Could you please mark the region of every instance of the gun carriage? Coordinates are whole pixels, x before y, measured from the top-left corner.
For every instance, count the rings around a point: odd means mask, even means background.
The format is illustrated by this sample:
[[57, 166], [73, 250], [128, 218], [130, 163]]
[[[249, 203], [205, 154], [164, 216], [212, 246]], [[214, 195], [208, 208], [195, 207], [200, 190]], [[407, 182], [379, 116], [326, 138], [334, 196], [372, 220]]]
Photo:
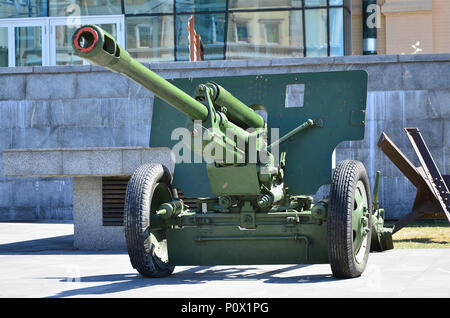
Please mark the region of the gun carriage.
[[[154, 93], [160, 99], [155, 99], [151, 139], [169, 140], [170, 130], [178, 127], [180, 119], [168, 105], [187, 115], [186, 125], [191, 136], [187, 144], [194, 153], [203, 157], [206, 163], [179, 164], [175, 170], [175, 180], [167, 168], [160, 164], [148, 163], [136, 169], [128, 184], [124, 212], [124, 222], [126, 241], [131, 263], [142, 276], [157, 277], [170, 275], [176, 265], [290, 264], [306, 264], [329, 263], [334, 276], [347, 278], [360, 276], [366, 266], [370, 250], [381, 250], [392, 248], [391, 231], [383, 226], [384, 212], [378, 205], [378, 173], [372, 197], [368, 176], [362, 162], [344, 159], [331, 173], [331, 156], [338, 143], [347, 140], [362, 140], [364, 136], [367, 83], [367, 72], [357, 71], [228, 77], [219, 77], [200, 82], [204, 79], [185, 80], [177, 86], [159, 76], [135, 60], [117, 44], [113, 37], [94, 24], [78, 28], [73, 37], [73, 48], [76, 54], [92, 63], [122, 74]], [[283, 105], [288, 85], [299, 85], [304, 91], [303, 107], [290, 108]], [[322, 184], [331, 184], [329, 196], [314, 202], [312, 195]], [[183, 192], [196, 198], [196, 207], [191, 207], [180, 198], [174, 185], [177, 181]], [[244, 102], [230, 93], [240, 87]], [[279, 128], [283, 135], [269, 143], [269, 136], [273, 138], [277, 134], [273, 128]], [[185, 92], [195, 84], [193, 97]]]

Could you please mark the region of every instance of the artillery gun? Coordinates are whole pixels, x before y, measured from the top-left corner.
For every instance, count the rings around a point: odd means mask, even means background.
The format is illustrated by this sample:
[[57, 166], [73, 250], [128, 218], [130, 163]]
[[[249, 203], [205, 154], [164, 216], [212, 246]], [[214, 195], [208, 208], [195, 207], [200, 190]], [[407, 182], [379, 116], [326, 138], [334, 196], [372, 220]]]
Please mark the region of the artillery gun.
[[[127, 247], [132, 266], [145, 277], [160, 277], [170, 275], [177, 265], [313, 264], [330, 263], [334, 277], [350, 278], [360, 276], [366, 267], [370, 249], [379, 251], [392, 248], [391, 230], [383, 227], [384, 211], [378, 207], [378, 188], [380, 173], [376, 178], [373, 201], [368, 176], [362, 163], [354, 160], [346, 160], [339, 163], [332, 174], [331, 155], [338, 144], [345, 140], [359, 140], [364, 138], [367, 85], [367, 73], [363, 71], [262, 75], [234, 77], [217, 77], [200, 83], [203, 79], [188, 79], [175, 86], [171, 80], [165, 80], [132, 58], [129, 53], [118, 45], [113, 37], [95, 25], [85, 25], [75, 31], [72, 42], [75, 54], [95, 64], [124, 75], [155, 94], [160, 99], [155, 98], [152, 131], [152, 138], [162, 143], [169, 139], [170, 129], [177, 128], [181, 121], [178, 113], [173, 113], [167, 103], [188, 116], [186, 123], [192, 138], [185, 143], [191, 150], [204, 158], [205, 163], [182, 163], [176, 166], [174, 178], [167, 168], [160, 164], [150, 163], [138, 167], [128, 183], [124, 211], [124, 224]], [[300, 107], [286, 107], [282, 104], [286, 94], [279, 90], [289, 86], [304, 89], [304, 100]], [[312, 196], [321, 185], [331, 183], [329, 197], [314, 201]], [[196, 205], [187, 204], [178, 192], [180, 188], [184, 193], [195, 197]], [[225, 89], [228, 85], [244, 97], [245, 102], [232, 95]], [[177, 86], [189, 89], [195, 86], [193, 98]], [[278, 139], [275, 127], [286, 132]], [[268, 143], [269, 135], [274, 142]], [[253, 99], [252, 106], [246, 104]]]

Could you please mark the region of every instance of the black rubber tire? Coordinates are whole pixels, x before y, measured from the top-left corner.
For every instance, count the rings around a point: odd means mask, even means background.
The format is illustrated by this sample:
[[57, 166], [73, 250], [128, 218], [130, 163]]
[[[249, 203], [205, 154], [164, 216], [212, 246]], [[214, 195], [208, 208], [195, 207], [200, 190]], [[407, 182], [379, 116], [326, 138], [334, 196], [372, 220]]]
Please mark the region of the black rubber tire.
[[[360, 276], [363, 272], [366, 266], [370, 250], [371, 236], [371, 232], [369, 232], [364, 240], [367, 240], [365, 252], [360, 260], [361, 261], [357, 262], [353, 244], [353, 213], [355, 201], [355, 192], [357, 188], [358, 181], [362, 182], [365, 189], [368, 207], [368, 211], [372, 211], [370, 186], [368, 177], [364, 166], [361, 162], [353, 160], [346, 160], [339, 163], [335, 170], [332, 181], [330, 191], [330, 197], [328, 209], [328, 220], [327, 224], [328, 238], [328, 254], [333, 276], [339, 278], [352, 278]], [[368, 226], [371, 231], [372, 226], [371, 217], [368, 217]]]
[[[146, 277], [162, 277], [170, 275], [174, 271], [174, 266], [169, 265], [167, 257], [161, 259], [155, 252], [155, 244], [152, 243], [150, 235], [150, 213], [155, 213], [150, 211], [150, 209], [155, 189], [157, 185], [163, 183], [171, 190], [172, 176], [169, 170], [164, 166], [160, 164], [153, 164], [149, 163], [140, 166], [135, 170], [128, 184], [126, 194], [124, 214], [124, 224], [126, 243], [131, 263], [133, 267], [142, 275]], [[165, 234], [162, 232], [161, 244], [165, 244]], [[167, 251], [167, 245], [165, 247]]]

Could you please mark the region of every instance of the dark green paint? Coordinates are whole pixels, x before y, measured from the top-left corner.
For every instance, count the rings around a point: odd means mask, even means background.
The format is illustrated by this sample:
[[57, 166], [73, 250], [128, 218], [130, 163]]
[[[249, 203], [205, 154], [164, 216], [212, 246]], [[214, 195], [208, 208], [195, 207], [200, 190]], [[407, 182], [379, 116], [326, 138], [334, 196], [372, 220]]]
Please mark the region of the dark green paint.
[[[364, 138], [364, 112], [366, 108], [367, 76], [366, 71], [340, 71], [338, 72], [327, 72], [223, 77], [168, 80], [173, 84], [189, 94], [193, 94], [199, 84], [209, 81], [216, 82], [247, 105], [262, 104], [267, 108], [269, 133], [271, 128], [280, 127], [279, 135], [280, 137], [294, 129], [310, 118], [314, 120], [322, 119], [323, 127], [311, 127], [302, 132], [280, 146], [280, 152], [287, 151], [285, 179], [291, 194], [314, 194], [321, 185], [331, 183], [331, 162], [332, 152], [339, 143], [348, 140], [360, 140]], [[153, 113], [150, 147], [172, 147], [177, 141], [170, 140], [171, 132], [175, 127], [186, 127], [186, 116], [159, 99], [155, 99]], [[211, 196], [205, 164], [182, 163], [176, 165], [174, 177], [174, 186], [182, 189], [187, 196]], [[304, 107], [294, 108], [285, 108], [286, 86], [291, 84], [305, 84]]]
[[218, 168], [213, 164], [208, 164], [206, 168], [210, 180], [216, 180], [216, 182], [211, 183], [211, 192], [216, 195], [260, 195], [260, 188], [257, 171], [256, 164], [249, 164], [238, 167], [224, 167]]
[[211, 225], [207, 226], [187, 227], [180, 229], [171, 229], [166, 232], [169, 252], [169, 263], [173, 265], [203, 265], [207, 266], [222, 265], [284, 264], [313, 264], [328, 263], [327, 247], [326, 224], [321, 225], [313, 224], [303, 224], [290, 227], [283, 225], [260, 225], [254, 230], [241, 231], [237, 226], [217, 226]]

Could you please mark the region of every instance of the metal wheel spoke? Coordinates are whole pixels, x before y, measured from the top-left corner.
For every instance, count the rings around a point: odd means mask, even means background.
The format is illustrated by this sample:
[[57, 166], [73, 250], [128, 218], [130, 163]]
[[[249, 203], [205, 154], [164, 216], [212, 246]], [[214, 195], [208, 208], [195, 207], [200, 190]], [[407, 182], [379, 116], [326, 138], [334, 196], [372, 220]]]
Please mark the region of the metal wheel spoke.
[[353, 227], [353, 231], [356, 232], [356, 235], [358, 238], [361, 227], [361, 217], [363, 216], [364, 200], [363, 196], [361, 194], [361, 190], [358, 186], [355, 192], [355, 202], [356, 208], [353, 212], [353, 219], [352, 217], [353, 224], [352, 222]]
[[357, 208], [354, 212], [353, 217], [353, 232], [355, 237], [354, 242], [354, 246], [355, 260], [359, 263], [364, 255], [367, 245], [367, 241], [368, 237], [364, 231], [363, 217], [365, 219], [365, 212], [368, 208], [368, 200], [366, 190], [363, 183], [359, 181], [356, 188], [355, 195], [355, 200]]

